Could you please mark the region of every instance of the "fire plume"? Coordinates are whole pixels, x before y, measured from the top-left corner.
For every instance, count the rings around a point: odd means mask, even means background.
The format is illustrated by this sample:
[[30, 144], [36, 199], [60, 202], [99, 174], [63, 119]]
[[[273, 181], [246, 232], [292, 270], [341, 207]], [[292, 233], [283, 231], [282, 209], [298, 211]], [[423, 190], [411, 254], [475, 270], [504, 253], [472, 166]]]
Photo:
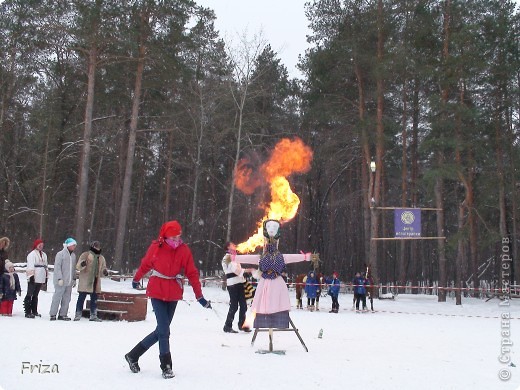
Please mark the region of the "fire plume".
[[235, 176], [237, 187], [247, 194], [252, 194], [257, 187], [263, 182], [269, 184], [271, 200], [264, 210], [264, 215], [257, 225], [257, 232], [246, 241], [237, 245], [237, 251], [241, 253], [251, 252], [263, 244], [262, 223], [267, 219], [274, 219], [279, 220], [283, 223], [289, 221], [296, 215], [301, 199], [292, 191], [287, 177], [294, 173], [304, 173], [309, 170], [313, 155], [312, 150], [298, 138], [292, 139], [281, 139], [272, 151], [269, 158], [256, 173], [244, 160], [240, 162]]
[[244, 322], [243, 325], [244, 328], [248, 328], [250, 329], [254, 327], [254, 321], [256, 317], [256, 312], [254, 309], [252, 312], [248, 312], [248, 313]]

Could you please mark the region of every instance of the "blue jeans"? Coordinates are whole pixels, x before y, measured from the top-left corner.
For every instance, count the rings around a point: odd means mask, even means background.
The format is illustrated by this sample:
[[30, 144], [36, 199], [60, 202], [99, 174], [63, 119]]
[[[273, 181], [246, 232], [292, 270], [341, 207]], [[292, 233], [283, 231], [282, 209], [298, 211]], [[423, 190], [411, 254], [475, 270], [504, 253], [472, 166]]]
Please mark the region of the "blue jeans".
[[83, 309], [84, 302], [86, 298], [87, 294], [90, 294], [90, 311], [91, 315], [97, 311], [97, 297], [98, 299], [97, 293], [79, 292], [79, 294], [76, 306], [76, 312], [81, 312]]
[[140, 343], [147, 349], [148, 349], [157, 342], [159, 342], [159, 346], [160, 356], [170, 352], [169, 335], [170, 337], [170, 325], [176, 309], [177, 301], [163, 301], [155, 298], [151, 298], [151, 303], [156, 317], [157, 325], [156, 329], [143, 339]]

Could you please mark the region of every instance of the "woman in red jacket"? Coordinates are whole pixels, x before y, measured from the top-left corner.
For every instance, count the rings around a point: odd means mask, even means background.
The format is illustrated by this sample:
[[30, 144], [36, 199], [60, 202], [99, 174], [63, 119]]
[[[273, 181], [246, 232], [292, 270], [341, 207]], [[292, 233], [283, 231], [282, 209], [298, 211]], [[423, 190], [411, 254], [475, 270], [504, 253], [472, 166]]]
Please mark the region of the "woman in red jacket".
[[158, 239], [152, 242], [133, 279], [132, 286], [138, 289], [140, 279], [150, 271], [152, 271], [147, 288], [147, 296], [151, 297], [151, 302], [156, 318], [157, 328], [137, 344], [125, 357], [132, 372], [136, 373], [140, 371], [137, 359], [158, 341], [160, 353], [160, 366], [162, 370], [162, 375], [165, 379], [174, 377], [169, 343], [170, 325], [178, 302], [183, 296], [183, 278], [187, 276], [198, 302], [205, 308], [211, 308], [211, 304], [203, 296], [199, 276], [199, 272], [194, 263], [191, 251], [187, 245], [182, 242], [181, 236], [182, 230], [180, 224], [176, 221], [170, 221], [162, 225]]

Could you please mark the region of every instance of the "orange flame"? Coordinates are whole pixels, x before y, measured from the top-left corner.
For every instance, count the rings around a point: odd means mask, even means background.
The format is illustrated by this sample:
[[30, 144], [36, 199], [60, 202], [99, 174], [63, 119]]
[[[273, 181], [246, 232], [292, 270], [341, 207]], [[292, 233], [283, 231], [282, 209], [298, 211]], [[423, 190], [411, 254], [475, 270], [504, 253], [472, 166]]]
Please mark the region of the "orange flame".
[[248, 313], [246, 316], [246, 318], [243, 324], [243, 327], [246, 328], [252, 329], [254, 324], [254, 321], [256, 317], [256, 312], [254, 309], [253, 311]]
[[[264, 217], [257, 223], [257, 232], [246, 241], [237, 245], [237, 251], [241, 253], [248, 253], [263, 245], [263, 239], [262, 224], [267, 219], [274, 219], [286, 222], [292, 219], [297, 213], [300, 200], [290, 187], [287, 177], [293, 173], [303, 173], [309, 170], [313, 154], [311, 149], [303, 143], [302, 139], [297, 138], [293, 140], [283, 139], [275, 146], [268, 161], [260, 167], [261, 177], [270, 185], [271, 201], [265, 208]], [[244, 163], [239, 166], [241, 171], [236, 174], [237, 188], [241, 189], [244, 193], [249, 194], [262, 182], [256, 173]]]
[[262, 184], [262, 180], [254, 170], [254, 167], [250, 163], [248, 159], [243, 159], [238, 162], [235, 178], [235, 183], [238, 189], [247, 195], [253, 194], [254, 190]]

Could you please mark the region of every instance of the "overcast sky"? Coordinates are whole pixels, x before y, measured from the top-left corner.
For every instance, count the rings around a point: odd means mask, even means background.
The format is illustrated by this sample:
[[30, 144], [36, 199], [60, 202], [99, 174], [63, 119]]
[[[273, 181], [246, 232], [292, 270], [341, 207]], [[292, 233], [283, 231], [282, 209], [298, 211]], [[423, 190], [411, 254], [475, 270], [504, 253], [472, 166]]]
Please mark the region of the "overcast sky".
[[301, 77], [301, 73], [295, 68], [298, 61], [298, 55], [303, 54], [309, 46], [305, 38], [309, 34], [308, 23], [304, 11], [305, 0], [195, 0], [198, 4], [214, 10], [217, 17], [215, 25], [222, 38], [227, 41], [232, 40], [237, 42], [237, 36], [241, 35], [247, 30], [248, 37], [252, 37], [261, 31], [264, 37], [289, 71], [289, 77]]
[[[215, 25], [221, 36], [226, 42], [237, 41], [237, 36], [241, 35], [247, 30], [247, 36], [252, 38], [256, 34], [262, 31], [264, 37], [271, 46], [288, 70], [290, 77], [302, 77], [301, 73], [296, 69], [299, 55], [303, 55], [309, 46], [305, 37], [311, 33], [308, 27], [309, 23], [305, 16], [304, 5], [307, 0], [194, 0], [199, 4], [215, 11], [217, 18]], [[515, 0], [518, 5], [520, 0]]]

